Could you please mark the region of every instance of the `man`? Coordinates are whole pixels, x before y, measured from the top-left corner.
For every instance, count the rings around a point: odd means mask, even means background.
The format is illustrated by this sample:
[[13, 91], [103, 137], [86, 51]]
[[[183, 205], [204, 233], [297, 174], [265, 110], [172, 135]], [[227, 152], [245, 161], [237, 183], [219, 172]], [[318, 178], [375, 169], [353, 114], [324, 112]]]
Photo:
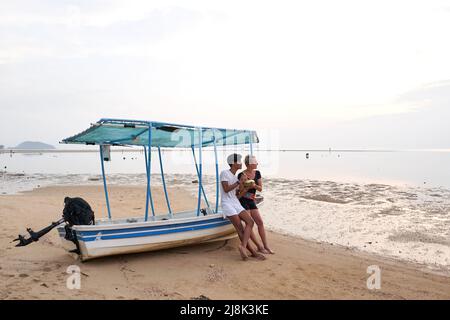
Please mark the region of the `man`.
[[[236, 195], [236, 191], [241, 183], [236, 176], [237, 171], [242, 168], [242, 156], [238, 154], [232, 154], [226, 159], [231, 169], [222, 171], [220, 175], [221, 187], [221, 205], [223, 214], [232, 222], [238, 234], [241, 241], [239, 248], [240, 255], [244, 261], [248, 259], [246, 248], [251, 252], [252, 256], [260, 260], [264, 260], [266, 258], [257, 252], [249, 243], [250, 238], [254, 224], [249, 212], [244, 209], [240, 203]], [[245, 224], [245, 229], [242, 224], [243, 220]]]

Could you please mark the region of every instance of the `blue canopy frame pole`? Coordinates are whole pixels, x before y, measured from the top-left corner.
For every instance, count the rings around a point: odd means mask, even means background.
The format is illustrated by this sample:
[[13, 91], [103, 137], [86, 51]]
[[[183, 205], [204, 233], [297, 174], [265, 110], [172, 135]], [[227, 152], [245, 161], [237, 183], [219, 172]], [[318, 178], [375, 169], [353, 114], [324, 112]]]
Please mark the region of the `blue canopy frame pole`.
[[[193, 156], [196, 169], [198, 179], [200, 183], [200, 178], [201, 172], [199, 170], [199, 166], [198, 166], [196, 157], [195, 153], [195, 149], [196, 148], [192, 147]], [[202, 193], [208, 208], [210, 207], [209, 201], [208, 201], [205, 190], [204, 189], [203, 185], [201, 185], [201, 191]]]
[[213, 142], [214, 148], [215, 162], [216, 180], [216, 204], [215, 213], [218, 213], [219, 201], [219, 187], [220, 189], [219, 180], [219, 170], [218, 157], [217, 146], [216, 141], [215, 130], [213, 130]]
[[[198, 174], [199, 182], [198, 201], [197, 212], [197, 216], [200, 216], [201, 204], [201, 199], [202, 189], [204, 193], [202, 182], [202, 157], [203, 131], [201, 127], [199, 129], [199, 161]], [[206, 199], [206, 194], [205, 196], [205, 201]], [[195, 156], [195, 151], [194, 154]]]
[[253, 140], [252, 142], [253, 138], [253, 132], [249, 132], [250, 140], [249, 142], [250, 146], [250, 155], [253, 156]]
[[146, 206], [145, 217], [145, 221], [148, 221], [148, 215], [149, 203], [150, 203], [152, 211], [152, 215], [155, 216], [154, 206], [152, 197], [151, 188], [151, 153], [152, 133], [151, 126], [150, 124], [149, 129], [148, 149], [147, 151], [144, 145], [147, 176], [147, 187]]
[[162, 148], [158, 147], [158, 152], [160, 165], [161, 175], [163, 185], [166, 201], [168, 208], [170, 216], [173, 217], [172, 210], [171, 211], [170, 201], [168, 195], [167, 189], [165, 181], [162, 158], [161, 149]]
[[108, 218], [111, 219], [111, 213], [109, 199], [108, 194], [108, 190], [106, 180], [104, 164], [104, 158], [102, 145], [100, 145], [100, 149], [101, 165], [102, 173], [104, 188], [105, 195], [108, 213]]

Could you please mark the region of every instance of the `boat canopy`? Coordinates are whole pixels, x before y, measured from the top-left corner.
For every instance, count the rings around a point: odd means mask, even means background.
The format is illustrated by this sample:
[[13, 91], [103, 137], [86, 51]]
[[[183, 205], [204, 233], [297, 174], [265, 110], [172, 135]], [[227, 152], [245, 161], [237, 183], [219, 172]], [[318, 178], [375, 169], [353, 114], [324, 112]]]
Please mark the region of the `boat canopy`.
[[[101, 119], [86, 130], [74, 136], [62, 140], [62, 143], [71, 144], [102, 145], [125, 146], [125, 145], [136, 146], [149, 146], [149, 136], [151, 137], [151, 147], [180, 148], [186, 148], [199, 147], [199, 141], [203, 141], [201, 147], [215, 146], [238, 145], [258, 143], [259, 139], [255, 131], [192, 126], [158, 122], [133, 120], [113, 119]], [[198, 135], [201, 131], [203, 136]], [[149, 135], [149, 127], [151, 131]]]
[[[155, 211], [151, 189], [152, 147], [156, 147], [158, 151], [162, 181], [169, 214], [173, 216], [165, 181], [161, 148], [191, 148], [197, 173], [199, 186], [197, 202], [197, 216], [200, 216], [202, 195], [208, 208], [211, 208], [203, 187], [202, 178], [203, 170], [202, 147], [214, 146], [216, 179], [216, 195], [215, 214], [219, 213], [219, 168], [217, 146], [250, 144], [250, 154], [253, 154], [253, 143], [260, 143], [255, 131], [246, 130], [226, 129], [194, 126], [148, 121], [116, 119], [101, 119], [86, 130], [72, 137], [65, 139], [60, 143], [76, 144], [99, 145], [101, 165], [105, 195], [109, 219], [111, 219], [111, 214], [104, 162], [109, 161], [104, 158], [104, 146], [144, 146], [145, 163], [147, 176], [147, 189], [145, 215], [145, 221], [148, 221], [149, 208], [151, 208], [153, 218], [155, 218]], [[197, 162], [195, 150], [197, 147], [199, 157]]]

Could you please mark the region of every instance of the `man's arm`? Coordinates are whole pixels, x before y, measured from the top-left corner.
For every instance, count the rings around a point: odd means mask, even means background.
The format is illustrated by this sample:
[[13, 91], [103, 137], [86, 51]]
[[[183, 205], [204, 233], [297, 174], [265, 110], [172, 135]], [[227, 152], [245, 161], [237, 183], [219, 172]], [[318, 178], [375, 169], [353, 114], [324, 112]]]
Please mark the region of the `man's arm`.
[[231, 185], [229, 185], [227, 181], [222, 181], [222, 186], [225, 192], [227, 193], [237, 188], [240, 184], [241, 183], [237, 182]]

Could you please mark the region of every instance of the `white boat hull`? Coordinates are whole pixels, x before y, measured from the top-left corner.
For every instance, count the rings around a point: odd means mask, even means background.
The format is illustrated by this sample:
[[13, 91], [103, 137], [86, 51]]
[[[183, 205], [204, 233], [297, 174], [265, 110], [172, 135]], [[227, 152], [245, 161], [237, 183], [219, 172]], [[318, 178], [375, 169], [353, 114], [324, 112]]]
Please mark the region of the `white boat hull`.
[[[197, 216], [197, 211], [189, 211], [175, 214], [163, 216], [151, 217], [147, 222], [143, 218], [113, 219], [106, 219], [98, 220], [95, 225], [80, 225], [72, 227], [78, 243], [79, 257], [82, 261], [108, 256], [152, 251], [208, 242], [221, 241], [237, 237], [235, 229], [229, 220], [224, 218], [221, 213]], [[63, 224], [58, 229], [64, 248], [69, 251], [77, 249], [76, 243], [65, 239], [66, 232]], [[263, 206], [264, 197], [257, 197], [257, 206]]]
[[[79, 251], [80, 251], [79, 257], [83, 261], [106, 256], [153, 251], [201, 243], [226, 240], [236, 237], [237, 235], [233, 226], [228, 219], [223, 219], [221, 214], [214, 214], [206, 216], [186, 218], [176, 218], [165, 220], [161, 220], [142, 222], [136, 219], [120, 220], [101, 220], [98, 224], [89, 226], [73, 226], [78, 242]], [[64, 245], [67, 250], [77, 249], [75, 243], [65, 239], [65, 231], [64, 226], [57, 227]]]

